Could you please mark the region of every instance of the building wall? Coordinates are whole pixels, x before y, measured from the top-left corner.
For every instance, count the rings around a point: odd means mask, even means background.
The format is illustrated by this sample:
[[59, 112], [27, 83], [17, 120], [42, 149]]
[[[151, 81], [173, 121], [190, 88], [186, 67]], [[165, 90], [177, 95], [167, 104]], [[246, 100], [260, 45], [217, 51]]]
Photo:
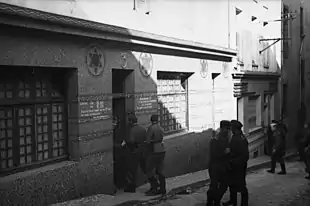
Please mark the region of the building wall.
[[[208, 61], [209, 69], [207, 77], [203, 78], [200, 73], [200, 59], [193, 59], [153, 54], [153, 69], [150, 77], [146, 78], [141, 75], [139, 64], [139, 52], [132, 52], [129, 48], [125, 48], [116, 43], [107, 43], [103, 41], [85, 39], [34, 31], [2, 26], [4, 32], [1, 35], [1, 54], [0, 65], [43, 67], [50, 67], [75, 68], [76, 72], [72, 75], [74, 79], [68, 88], [70, 97], [69, 110], [69, 130], [68, 134], [69, 152], [69, 161], [54, 164], [14, 174], [0, 178], [1, 192], [1, 201], [6, 204], [20, 204], [25, 202], [30, 205], [36, 204], [41, 205], [98, 193], [106, 193], [110, 194], [114, 192], [113, 177], [113, 155], [112, 151], [113, 143], [112, 135], [111, 100], [105, 100], [108, 110], [109, 119], [94, 121], [85, 121], [81, 114], [82, 107], [80, 102], [87, 101], [91, 98], [99, 99], [111, 93], [112, 89], [111, 74], [111, 68], [121, 68], [122, 55], [126, 54], [128, 63], [126, 69], [132, 69], [134, 77], [134, 93], [156, 92], [156, 75], [158, 70], [195, 72], [189, 79], [189, 90], [200, 91], [198, 95], [194, 93], [189, 95], [190, 102], [189, 109], [189, 114], [192, 118], [189, 125], [192, 132], [174, 135], [165, 137], [165, 146], [167, 151], [165, 172], [168, 177], [195, 171], [206, 168], [208, 159], [207, 153], [208, 149], [208, 142], [211, 136], [211, 124], [212, 126], [210, 99], [211, 94], [210, 85], [210, 71], [217, 71], [222, 68], [222, 62]], [[104, 54], [105, 62], [104, 73], [99, 77], [90, 76], [85, 59], [90, 45], [97, 45]], [[225, 93], [232, 98], [230, 76], [218, 81], [222, 88], [231, 88]], [[148, 127], [150, 114], [146, 111], [138, 115], [139, 123]], [[17, 190], [25, 191], [25, 196], [15, 193], [14, 197], [9, 196], [11, 192], [15, 192]], [[138, 98], [134, 98], [134, 105], [128, 109], [136, 110]], [[232, 105], [227, 101], [225, 109], [229, 111], [233, 110]], [[54, 191], [57, 187], [54, 198], [47, 195], [50, 190]], [[52, 184], [45, 184], [38, 187], [40, 181]], [[210, 101], [197, 101], [199, 95], [200, 100], [203, 98]], [[140, 179], [141, 184], [144, 177]], [[195, 83], [199, 82], [199, 87]]]
[[[298, 1], [290, 2], [292, 1], [283, 0], [283, 4], [288, 6], [289, 10], [292, 14], [293, 18], [292, 20], [288, 20], [288, 37], [292, 39], [287, 42], [288, 48], [284, 51], [288, 54], [287, 58], [283, 58], [283, 77], [284, 81], [283, 83], [287, 84], [287, 90], [286, 94], [287, 98], [284, 100], [286, 104], [284, 114], [288, 123], [289, 129], [289, 133], [291, 137], [296, 134], [298, 118], [297, 112], [300, 107], [300, 102], [303, 101], [306, 107], [306, 121], [309, 121], [309, 105], [310, 101], [309, 92], [309, 80], [310, 48], [310, 42], [308, 33], [310, 28], [310, 3], [307, 1]], [[302, 74], [302, 81], [300, 81], [300, 57], [301, 39], [300, 35], [301, 19], [303, 19], [304, 31], [305, 35], [302, 52], [301, 53], [302, 57], [305, 61], [305, 68]], [[301, 16], [300, 11], [300, 7], [303, 7], [304, 11], [303, 17]], [[303, 80], [304, 84], [304, 88], [300, 90], [300, 85]]]
[[[136, 10], [134, 10], [134, 0], [124, 1], [114, 1], [106, 0], [102, 1], [66, 0], [47, 0], [43, 1], [31, 0], [19, 1], [21, 0], [0, 0], [3, 2], [58, 14], [70, 16], [123, 27], [183, 39], [228, 47], [228, 9], [227, 0], [216, 2], [212, 0], [202, 1], [198, 0], [177, 2], [172, 0], [168, 1], [162, 0], [146, 0], [147, 4], [140, 3], [144, 0], [136, 0]], [[145, 14], [147, 11], [151, 11], [149, 15]], [[218, 21], [213, 21], [215, 16]]]
[[[174, 176], [207, 168], [208, 154], [208, 142], [211, 136], [211, 129], [217, 128], [221, 119], [235, 119], [237, 115], [237, 102], [233, 95], [234, 82], [231, 73], [236, 72], [231, 64], [207, 60], [207, 67], [203, 70], [202, 60], [197, 59], [155, 54], [151, 54], [153, 59], [153, 69], [150, 77], [146, 78], [141, 75], [139, 59], [141, 52], [132, 52], [130, 48], [125, 48], [119, 44], [93, 40], [54, 35], [42, 34], [11, 29], [4, 29], [0, 39], [1, 43], [0, 53], [3, 54], [0, 60], [0, 65], [38, 66], [76, 68], [75, 79], [71, 85], [73, 103], [69, 107], [69, 146], [70, 161], [56, 164], [23, 173], [24, 178], [19, 179], [35, 186], [39, 182], [55, 182], [55, 188], [60, 186], [62, 182], [69, 182], [56, 191], [55, 197], [48, 199], [47, 191], [55, 189], [43, 185], [38, 193], [36, 188], [28, 187], [27, 200], [16, 193], [16, 197], [0, 199], [10, 201], [14, 200], [16, 204], [27, 201], [32, 206], [31, 200], [40, 205], [97, 193], [114, 193], [113, 181], [112, 126], [112, 117], [104, 120], [79, 122], [75, 119], [83, 120], [80, 113], [81, 107], [77, 100], [82, 101], [87, 101], [91, 98], [102, 98], [112, 92], [111, 69], [120, 69], [123, 55], [127, 57], [127, 67], [123, 69], [133, 70], [134, 86], [130, 92], [141, 93], [156, 92], [157, 71], [168, 71], [189, 72], [193, 73], [188, 80], [189, 100], [188, 111], [189, 115], [189, 131], [185, 133], [166, 136], [164, 141], [167, 152], [165, 163], [165, 173], [169, 176]], [[229, 7], [226, 1], [196, 1], [190, 2], [162, 1], [158, 0], [151, 3], [149, 16], [144, 13], [150, 9], [138, 9], [134, 11], [130, 2], [107, 1], [92, 3], [85, 1], [30, 1], [5, 1], [13, 4], [56, 13], [130, 28], [190, 40], [219, 45], [225, 47], [235, 48], [235, 33], [237, 23], [233, 21], [234, 13], [234, 3], [241, 3], [231, 1]], [[85, 62], [86, 55], [91, 45], [97, 45], [104, 54], [105, 62], [104, 72], [99, 78], [90, 75]], [[24, 184], [15, 183], [11, 184], [19, 174], [15, 174], [0, 179], [1, 183], [5, 188], [3, 196], [8, 196], [16, 187], [24, 191]], [[139, 123], [146, 127], [149, 123], [150, 112], [145, 111], [138, 114]], [[265, 90], [267, 82], [259, 82], [260, 86], [256, 88], [253, 82], [250, 87], [261, 92]], [[128, 110], [136, 111], [139, 98], [135, 97], [132, 105], [127, 105]], [[252, 70], [250, 57], [244, 59], [244, 70]], [[229, 21], [232, 24], [228, 28], [228, 7], [232, 16]], [[213, 83], [211, 73], [220, 73]], [[37, 173], [42, 174], [42, 179], [33, 179]], [[268, 71], [278, 71], [274, 64]], [[106, 105], [111, 108], [111, 100], [105, 100]], [[64, 181], [55, 181], [54, 173], [59, 179]], [[56, 173], [50, 171], [56, 168], [60, 171]], [[244, 48], [250, 48], [249, 44], [245, 44]], [[260, 66], [259, 71], [265, 70]], [[62, 174], [69, 171], [67, 176]], [[155, 53], [164, 53], [164, 51], [159, 51]], [[153, 105], [151, 109], [158, 107]], [[201, 75], [204, 71], [206, 76]], [[107, 114], [111, 115], [110, 109]], [[230, 39], [228, 32], [230, 28]], [[245, 42], [252, 38], [250, 36]]]

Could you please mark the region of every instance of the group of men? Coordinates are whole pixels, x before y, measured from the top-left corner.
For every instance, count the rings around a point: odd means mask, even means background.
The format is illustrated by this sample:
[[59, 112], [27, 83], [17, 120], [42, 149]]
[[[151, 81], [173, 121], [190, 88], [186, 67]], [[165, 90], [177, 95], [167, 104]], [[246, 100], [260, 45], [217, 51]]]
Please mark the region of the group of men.
[[158, 122], [158, 115], [152, 115], [150, 119], [151, 123], [147, 130], [145, 128], [138, 124], [138, 120], [134, 113], [128, 114], [129, 129], [129, 133], [128, 138], [123, 141], [121, 145], [123, 149], [127, 151], [126, 164], [127, 166], [125, 175], [126, 175], [126, 185], [124, 189], [125, 192], [136, 192], [137, 182], [137, 174], [139, 167], [146, 176], [150, 184], [150, 188], [145, 194], [150, 195], [166, 194], [166, 182], [165, 177], [163, 173], [163, 164], [165, 156], [165, 151], [163, 143], [164, 131], [160, 126]]
[[249, 155], [248, 142], [242, 131], [243, 124], [236, 120], [228, 121], [224, 120], [220, 122], [220, 128], [216, 132], [210, 143], [210, 153], [209, 170], [210, 180], [211, 180], [209, 189], [207, 193], [207, 206], [217, 206], [221, 205], [221, 200], [229, 186], [230, 196], [229, 201], [224, 203], [224, 205], [230, 205], [237, 206], [237, 193], [241, 192], [241, 206], [248, 206], [248, 191], [246, 185], [246, 177], [247, 163], [249, 159]]

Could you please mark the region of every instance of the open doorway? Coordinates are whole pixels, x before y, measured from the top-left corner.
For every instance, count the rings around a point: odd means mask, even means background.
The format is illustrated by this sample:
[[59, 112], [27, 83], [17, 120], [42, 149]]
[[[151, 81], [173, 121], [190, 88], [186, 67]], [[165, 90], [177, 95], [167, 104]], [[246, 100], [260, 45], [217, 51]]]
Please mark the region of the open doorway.
[[119, 189], [126, 187], [126, 175], [127, 171], [126, 166], [126, 159], [127, 153], [126, 149], [121, 147], [121, 143], [125, 140], [128, 133], [127, 120], [127, 106], [128, 100], [124, 94], [130, 92], [130, 88], [133, 88], [133, 83], [132, 78], [129, 77], [133, 70], [112, 69], [112, 90], [113, 96], [112, 105], [113, 117], [117, 123], [113, 133], [113, 156], [114, 178], [114, 182], [115, 186]]

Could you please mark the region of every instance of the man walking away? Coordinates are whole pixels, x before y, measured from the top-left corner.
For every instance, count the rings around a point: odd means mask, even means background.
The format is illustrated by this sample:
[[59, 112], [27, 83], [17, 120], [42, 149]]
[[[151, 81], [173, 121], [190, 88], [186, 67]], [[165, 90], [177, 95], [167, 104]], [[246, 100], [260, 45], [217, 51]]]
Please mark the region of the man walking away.
[[309, 180], [310, 180], [310, 123], [306, 124], [305, 123], [305, 128], [306, 130], [304, 135], [304, 139], [305, 141], [303, 143], [304, 156], [304, 160], [306, 165], [306, 171], [308, 174], [305, 178]]
[[230, 121], [222, 120], [220, 123], [220, 128], [216, 132], [216, 133], [210, 142], [210, 156], [209, 165], [208, 169], [211, 182], [210, 183], [209, 189], [207, 193], [207, 206], [215, 206], [220, 205], [220, 201], [217, 199], [218, 189], [220, 182], [224, 183], [227, 176], [227, 171], [229, 160], [229, 142], [230, 136], [229, 138], [230, 132]]
[[[231, 120], [231, 127], [233, 135], [230, 144], [230, 158], [231, 156], [230, 165], [231, 168], [229, 185], [230, 191], [230, 200], [223, 205], [230, 205], [237, 206], [237, 192], [241, 192], [241, 206], [248, 206], [248, 198], [249, 200], [248, 190], [246, 186], [246, 179], [247, 163], [249, 159], [249, 155], [248, 142], [242, 131], [242, 123], [236, 120]], [[226, 190], [220, 194], [222, 199], [222, 197], [228, 188], [226, 186]]]
[[137, 117], [133, 114], [129, 114], [128, 119], [129, 123], [131, 126], [129, 133], [129, 137], [125, 144], [126, 144], [130, 152], [129, 156], [128, 167], [129, 168], [128, 175], [129, 184], [126, 189], [125, 187], [125, 192], [135, 192], [136, 190], [136, 178], [139, 165], [139, 161], [143, 152], [143, 143], [145, 142], [146, 136], [146, 131], [142, 126], [138, 125]]
[[286, 169], [284, 161], [285, 152], [286, 148], [286, 144], [285, 137], [286, 132], [284, 130], [283, 126], [279, 122], [275, 125], [274, 130], [274, 140], [275, 140], [271, 158], [271, 169], [267, 170], [267, 172], [271, 173], [275, 173], [276, 163], [277, 162], [279, 162], [281, 167], [281, 171], [277, 174], [283, 175], [286, 174]]
[[[158, 115], [152, 115], [150, 119], [151, 120], [151, 124], [148, 129], [147, 132], [146, 141], [150, 146], [150, 151], [149, 156], [147, 159], [146, 167], [147, 175], [150, 185], [150, 189], [145, 193], [148, 195], [156, 195], [160, 194], [162, 195], [166, 194], [166, 179], [163, 173], [164, 166], [165, 150], [163, 143], [164, 131], [160, 126], [158, 122]], [[156, 176], [157, 174], [158, 178], [157, 180]]]

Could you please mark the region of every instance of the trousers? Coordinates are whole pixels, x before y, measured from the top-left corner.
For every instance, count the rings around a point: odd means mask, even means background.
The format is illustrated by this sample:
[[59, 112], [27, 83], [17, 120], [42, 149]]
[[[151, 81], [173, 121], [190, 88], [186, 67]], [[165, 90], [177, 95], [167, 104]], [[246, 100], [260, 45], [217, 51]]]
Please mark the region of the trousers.
[[[166, 190], [166, 179], [164, 175], [163, 168], [164, 170], [164, 164], [165, 152], [160, 152], [162, 153], [153, 153], [148, 156], [146, 163], [146, 169], [147, 177], [151, 186], [152, 189], [157, 189], [159, 186], [160, 191], [165, 192]], [[155, 177], [158, 176], [158, 179]]]

